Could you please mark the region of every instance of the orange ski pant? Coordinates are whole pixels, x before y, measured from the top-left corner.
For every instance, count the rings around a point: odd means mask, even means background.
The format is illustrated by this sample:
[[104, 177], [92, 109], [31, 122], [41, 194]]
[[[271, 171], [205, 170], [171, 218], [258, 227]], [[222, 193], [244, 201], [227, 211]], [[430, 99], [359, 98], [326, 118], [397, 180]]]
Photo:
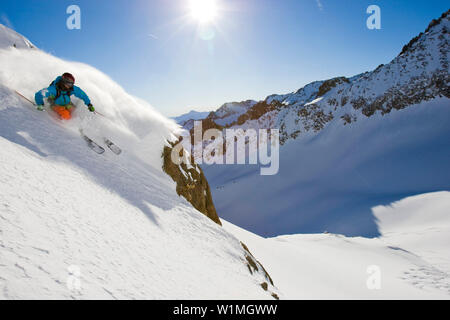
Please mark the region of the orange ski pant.
[[70, 120], [72, 116], [71, 114], [74, 109], [73, 107], [67, 108], [64, 106], [54, 105], [52, 108], [54, 112], [56, 112], [60, 117], [62, 119], [66, 120]]

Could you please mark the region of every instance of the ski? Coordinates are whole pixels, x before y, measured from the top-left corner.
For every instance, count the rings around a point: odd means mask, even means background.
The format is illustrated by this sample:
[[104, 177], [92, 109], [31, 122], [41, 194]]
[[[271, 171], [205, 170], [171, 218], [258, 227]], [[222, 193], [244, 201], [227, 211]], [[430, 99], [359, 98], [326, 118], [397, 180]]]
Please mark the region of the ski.
[[105, 151], [105, 149], [99, 145], [83, 133], [83, 132], [80, 128], [80, 133], [83, 138], [87, 143], [88, 146], [95, 152], [99, 154], [103, 154]]
[[121, 154], [122, 151], [121, 148], [120, 148], [108, 139], [106, 138], [104, 138], [104, 142], [109, 149], [114, 153], [117, 155]]

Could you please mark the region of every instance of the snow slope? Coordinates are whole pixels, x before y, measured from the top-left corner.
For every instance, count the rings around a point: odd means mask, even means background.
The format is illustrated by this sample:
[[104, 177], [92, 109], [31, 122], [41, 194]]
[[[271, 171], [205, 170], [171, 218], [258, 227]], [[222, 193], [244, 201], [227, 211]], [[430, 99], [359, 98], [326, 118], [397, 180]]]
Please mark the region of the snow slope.
[[[172, 121], [161, 116], [146, 103], [126, 93], [119, 85], [97, 70], [85, 64], [61, 60], [37, 49], [20, 49], [12, 47], [9, 39], [17, 37], [16, 33], [2, 26], [0, 35], [0, 299], [222, 299], [273, 299], [269, 291], [264, 291], [260, 284], [266, 279], [259, 273], [250, 274], [246, 262], [246, 252], [236, 238], [195, 209], [184, 198], [177, 196], [175, 183], [163, 172], [161, 155], [166, 139], [171, 139], [179, 127]], [[39, 112], [29, 103], [14, 93], [14, 88], [31, 99], [37, 90], [47, 86], [58, 75], [67, 70], [76, 76], [77, 84], [87, 92], [96, 107], [106, 118], [93, 115], [77, 100], [76, 118], [69, 122], [56, 121], [49, 112]], [[85, 145], [78, 132], [80, 126], [100, 144], [103, 136], [110, 138], [125, 150], [119, 157], [107, 151], [102, 155], [96, 154]]]
[[[450, 192], [436, 192], [406, 198], [386, 206], [378, 206], [371, 209], [376, 217], [382, 234], [379, 238], [346, 237], [334, 234], [310, 234], [281, 236], [273, 238], [263, 238], [222, 220], [226, 229], [248, 244], [277, 281], [278, 287], [285, 295], [285, 299], [450, 299], [450, 257], [448, 249], [450, 244]], [[380, 286], [371, 286], [375, 269], [380, 276]]]

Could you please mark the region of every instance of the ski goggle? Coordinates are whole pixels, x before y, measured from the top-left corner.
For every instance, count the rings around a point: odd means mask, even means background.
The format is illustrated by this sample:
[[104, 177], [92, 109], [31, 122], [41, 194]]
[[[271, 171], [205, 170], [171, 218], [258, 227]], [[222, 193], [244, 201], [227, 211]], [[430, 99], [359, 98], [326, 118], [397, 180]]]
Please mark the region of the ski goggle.
[[72, 88], [74, 84], [74, 82], [69, 79], [66, 79], [62, 78], [61, 81], [64, 86], [68, 88]]

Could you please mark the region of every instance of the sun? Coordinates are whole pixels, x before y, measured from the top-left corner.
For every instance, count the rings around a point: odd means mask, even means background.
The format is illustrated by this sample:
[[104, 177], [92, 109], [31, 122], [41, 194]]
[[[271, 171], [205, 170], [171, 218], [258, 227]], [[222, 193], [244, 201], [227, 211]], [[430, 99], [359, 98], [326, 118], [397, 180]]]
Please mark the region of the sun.
[[213, 22], [216, 19], [218, 11], [217, 4], [216, 0], [190, 0], [190, 14], [192, 18], [201, 24], [205, 24]]

